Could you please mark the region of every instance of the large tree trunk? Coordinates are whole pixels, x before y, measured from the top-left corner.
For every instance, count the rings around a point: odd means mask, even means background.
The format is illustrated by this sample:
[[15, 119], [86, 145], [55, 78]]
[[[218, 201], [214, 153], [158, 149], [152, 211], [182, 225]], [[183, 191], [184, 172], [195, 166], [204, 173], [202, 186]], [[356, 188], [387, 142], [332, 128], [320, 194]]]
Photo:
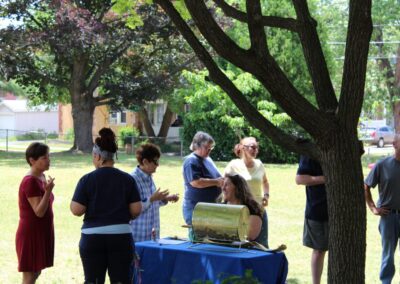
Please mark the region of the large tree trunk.
[[151, 137], [155, 137], [155, 133], [151, 123], [148, 116], [148, 113], [145, 107], [142, 107], [140, 110], [140, 118], [143, 124], [143, 126], [146, 132], [147, 136]]
[[92, 131], [93, 123], [93, 116], [96, 102], [93, 96], [94, 87], [90, 92], [85, 84], [85, 77], [87, 70], [87, 65], [88, 57], [86, 54], [82, 54], [76, 57], [73, 63], [73, 68], [69, 90], [71, 98], [72, 113], [74, 130], [75, 137], [73, 149], [72, 150], [88, 153], [92, 152], [93, 142], [93, 135]]
[[166, 110], [164, 114], [163, 119], [158, 135], [158, 137], [161, 137], [166, 138], [168, 134], [169, 129], [172, 122], [172, 119], [173, 113], [167, 104]]
[[327, 190], [329, 221], [329, 258], [328, 275], [329, 283], [365, 283], [364, 269], [366, 244], [366, 209], [364, 196], [362, 166], [360, 158], [362, 149], [360, 144], [355, 136], [338, 129], [331, 134], [321, 150], [323, 172], [327, 179], [326, 186]]
[[93, 144], [93, 136], [92, 132], [93, 120], [93, 115], [95, 107], [94, 101], [92, 97], [79, 92], [75, 92], [71, 94], [72, 113], [74, 129], [75, 136], [74, 149], [72, 150], [78, 150], [89, 154], [92, 150]]

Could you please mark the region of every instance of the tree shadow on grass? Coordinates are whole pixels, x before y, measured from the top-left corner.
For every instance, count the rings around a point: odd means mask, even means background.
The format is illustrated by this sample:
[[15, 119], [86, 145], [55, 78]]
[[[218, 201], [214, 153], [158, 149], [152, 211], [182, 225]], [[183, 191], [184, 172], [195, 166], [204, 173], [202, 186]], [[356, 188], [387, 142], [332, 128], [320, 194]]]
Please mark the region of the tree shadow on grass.
[[[77, 168], [82, 167], [86, 167], [92, 165], [92, 159], [91, 154], [72, 154], [69, 150], [64, 152], [60, 152], [50, 153], [51, 165], [54, 166], [75, 167]], [[23, 167], [27, 166], [27, 164], [25, 156], [25, 152], [10, 152], [0, 151], [0, 166], [15, 167]]]
[[294, 278], [288, 278], [286, 281], [287, 284], [297, 284], [301, 283], [298, 279]]
[[[92, 153], [75, 153], [70, 151], [52, 152], [50, 147], [50, 152], [51, 166], [59, 167], [78, 168], [92, 166]], [[0, 149], [0, 166], [13, 167], [26, 167], [27, 163], [25, 159], [25, 152], [13, 152], [11, 151], [7, 152]], [[123, 165], [127, 165], [131, 166], [137, 164], [136, 156], [132, 154], [128, 155], [121, 151], [122, 152], [118, 152], [116, 163], [117, 163], [116, 167]], [[163, 165], [174, 166], [181, 166], [182, 162], [182, 157], [171, 157], [163, 156], [162, 161]]]

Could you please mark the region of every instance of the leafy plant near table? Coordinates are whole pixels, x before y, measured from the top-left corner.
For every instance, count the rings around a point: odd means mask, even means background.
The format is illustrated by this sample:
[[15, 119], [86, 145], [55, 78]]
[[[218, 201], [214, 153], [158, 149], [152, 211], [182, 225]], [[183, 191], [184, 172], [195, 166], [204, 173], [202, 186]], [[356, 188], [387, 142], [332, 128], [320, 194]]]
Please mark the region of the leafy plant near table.
[[[249, 269], [245, 271], [245, 275], [244, 276], [232, 275], [225, 273], [223, 273], [219, 274], [218, 279], [221, 280], [221, 284], [261, 284], [261, 283], [257, 278], [252, 275], [253, 271]], [[203, 281], [201, 280], [192, 281], [192, 284], [212, 284], [214, 283], [210, 280]], [[226, 275], [230, 275], [227, 278]]]

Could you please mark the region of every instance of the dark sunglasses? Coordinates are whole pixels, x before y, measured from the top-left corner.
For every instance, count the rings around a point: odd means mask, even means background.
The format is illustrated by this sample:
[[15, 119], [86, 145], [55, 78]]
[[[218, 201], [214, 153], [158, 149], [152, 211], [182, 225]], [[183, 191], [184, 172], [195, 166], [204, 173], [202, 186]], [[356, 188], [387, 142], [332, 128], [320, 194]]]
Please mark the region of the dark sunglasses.
[[258, 148], [258, 146], [256, 145], [243, 145], [244, 147], [254, 149], [252, 150], [257, 150]]
[[152, 162], [156, 165], [159, 165], [159, 160], [155, 159], [152, 159], [151, 162]]

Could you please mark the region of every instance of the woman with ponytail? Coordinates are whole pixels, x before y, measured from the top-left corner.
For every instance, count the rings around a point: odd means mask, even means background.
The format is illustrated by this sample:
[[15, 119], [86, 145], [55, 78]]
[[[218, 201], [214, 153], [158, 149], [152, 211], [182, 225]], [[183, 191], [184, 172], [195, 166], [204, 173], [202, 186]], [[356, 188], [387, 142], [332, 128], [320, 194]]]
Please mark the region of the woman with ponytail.
[[139, 215], [141, 211], [141, 205], [140, 198], [135, 181], [130, 175], [114, 167], [114, 162], [117, 150], [115, 135], [111, 129], [104, 128], [99, 131], [99, 137], [96, 138], [92, 153], [93, 162], [95, 170], [83, 176], [77, 184], [70, 207], [72, 213], [76, 216], [84, 216], [79, 249], [85, 276], [85, 283], [104, 283], [107, 269], [111, 283], [132, 283], [131, 267], [134, 251], [134, 241], [132, 237], [129, 221]]
[[[234, 148], [234, 152], [238, 159], [231, 160], [225, 169], [224, 174], [233, 175], [237, 174], [241, 176], [245, 179], [254, 198], [261, 206], [266, 207], [268, 206], [269, 198], [269, 185], [264, 166], [262, 162], [257, 157], [259, 150], [258, 141], [253, 137], [244, 137]], [[268, 222], [267, 211], [264, 209], [263, 221], [266, 225], [265, 235], [267, 247], [268, 245]]]

